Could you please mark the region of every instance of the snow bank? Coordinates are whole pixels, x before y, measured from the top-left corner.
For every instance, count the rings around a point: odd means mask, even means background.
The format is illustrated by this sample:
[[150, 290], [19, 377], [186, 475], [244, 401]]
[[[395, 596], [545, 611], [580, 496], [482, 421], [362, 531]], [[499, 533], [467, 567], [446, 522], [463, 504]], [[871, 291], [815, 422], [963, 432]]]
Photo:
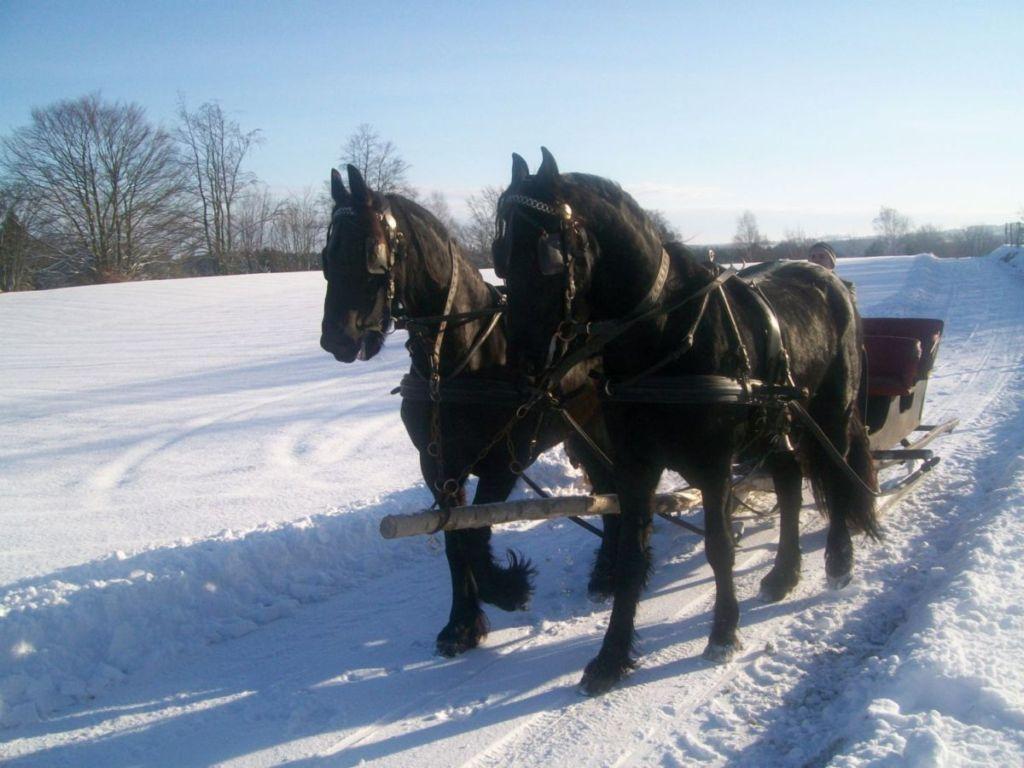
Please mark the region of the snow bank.
[[1024, 247], [1007, 245], [1003, 245], [988, 254], [987, 258], [998, 260], [1020, 271], [1024, 271]]
[[[378, 531], [384, 515], [407, 513], [426, 506], [430, 497], [421, 482], [406, 490], [321, 514], [281, 523], [269, 523], [244, 531], [227, 530], [208, 537], [180, 541], [131, 555], [121, 552], [40, 578], [21, 580], [0, 593], [0, 727], [30, 723], [67, 706], [89, 698], [132, 673], [167, 664], [168, 657], [205, 645], [242, 636], [269, 622], [291, 615], [301, 604], [325, 600], [395, 569], [423, 561], [426, 567], [443, 569], [443, 543], [435, 539], [383, 540]], [[531, 478], [554, 493], [571, 492], [581, 482], [581, 473], [571, 468], [562, 449], [542, 455], [530, 470]]]
[[431, 556], [423, 540], [394, 542], [379, 538], [378, 523], [385, 514], [407, 511], [423, 503], [427, 492], [415, 488], [363, 505], [284, 523], [268, 524], [246, 531], [227, 531], [205, 538], [180, 542], [129, 556], [121, 553], [58, 572], [49, 577], [16, 583], [0, 597], [0, 724], [7, 726], [36, 720], [59, 708], [90, 697], [133, 672], [167, 660], [167, 656], [205, 644], [241, 636], [264, 624], [292, 613], [302, 603], [325, 599], [402, 564]]

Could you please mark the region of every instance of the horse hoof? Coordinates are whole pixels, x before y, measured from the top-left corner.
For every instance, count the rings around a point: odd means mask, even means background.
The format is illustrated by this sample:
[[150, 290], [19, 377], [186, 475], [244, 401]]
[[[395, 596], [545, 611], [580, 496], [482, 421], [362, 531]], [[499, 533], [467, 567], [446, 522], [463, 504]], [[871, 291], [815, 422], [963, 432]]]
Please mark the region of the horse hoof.
[[850, 584], [852, 580], [852, 572], [838, 575], [827, 575], [827, 584], [830, 590], [841, 590]]
[[721, 643], [709, 642], [702, 654], [703, 659], [715, 664], [722, 664], [727, 663], [732, 660], [737, 653], [742, 649], [742, 645], [738, 639], [734, 641], [726, 643]]
[[488, 631], [488, 623], [485, 615], [481, 610], [475, 618], [469, 621], [451, 622], [438, 634], [436, 641], [436, 650], [439, 655], [448, 658], [452, 658], [476, 647], [486, 638]]
[[628, 661], [623, 664], [608, 664], [602, 661], [599, 656], [587, 664], [578, 688], [580, 694], [592, 697], [602, 695], [614, 687], [635, 664]]
[[759, 598], [760, 602], [771, 603], [781, 601], [794, 589], [799, 582], [799, 573], [792, 576], [779, 573], [773, 570], [763, 578], [760, 584]]

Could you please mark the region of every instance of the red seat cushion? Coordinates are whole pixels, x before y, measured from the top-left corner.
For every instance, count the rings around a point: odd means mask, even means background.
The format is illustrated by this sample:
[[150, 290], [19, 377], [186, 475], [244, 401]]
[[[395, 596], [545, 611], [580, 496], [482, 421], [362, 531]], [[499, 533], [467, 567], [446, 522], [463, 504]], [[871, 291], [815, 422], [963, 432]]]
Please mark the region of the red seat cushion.
[[919, 377], [918, 373], [922, 358], [922, 346], [919, 339], [906, 337], [873, 335], [865, 337], [864, 341], [867, 358], [868, 395], [897, 396], [909, 395]]
[[864, 336], [903, 337], [920, 340], [921, 346], [921, 356], [916, 376], [917, 380], [927, 378], [934, 364], [944, 327], [943, 320], [927, 318], [900, 318], [864, 317], [863, 322]]

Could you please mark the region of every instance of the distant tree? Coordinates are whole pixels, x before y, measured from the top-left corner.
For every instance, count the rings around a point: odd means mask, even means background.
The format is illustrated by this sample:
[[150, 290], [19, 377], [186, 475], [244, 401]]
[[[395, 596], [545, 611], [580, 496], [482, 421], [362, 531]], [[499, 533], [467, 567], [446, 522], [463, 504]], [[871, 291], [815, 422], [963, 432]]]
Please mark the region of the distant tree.
[[911, 222], [909, 217], [903, 215], [893, 208], [882, 206], [877, 217], [873, 221], [873, 225], [880, 239], [883, 252], [890, 254], [896, 253], [899, 249], [900, 241], [910, 230]]
[[175, 135], [181, 147], [183, 167], [187, 173], [195, 220], [200, 230], [209, 272], [216, 274], [225, 273], [232, 258], [235, 231], [233, 217], [236, 202], [256, 180], [254, 175], [243, 168], [244, 161], [259, 140], [259, 130], [242, 131], [238, 123], [228, 118], [218, 102], [207, 102], [191, 112], [181, 97], [178, 109], [179, 124]]
[[733, 240], [740, 252], [741, 258], [748, 261], [756, 260], [761, 252], [767, 245], [767, 239], [760, 233], [756, 217], [752, 211], [746, 209], [737, 220], [737, 230]]
[[181, 243], [182, 210], [180, 204], [182, 180], [171, 136], [150, 123], [139, 105], [103, 101], [98, 93], [32, 110], [30, 124], [17, 130], [2, 142], [2, 162], [8, 177], [32, 202], [40, 233], [61, 253], [66, 270], [95, 281], [118, 280], [138, 276], [148, 264], [170, 258]]
[[1002, 244], [998, 232], [991, 227], [983, 225], [974, 225], [962, 229], [957, 232], [954, 239], [954, 247], [957, 255], [964, 257], [975, 257], [982, 256], [987, 254]]
[[461, 226], [452, 213], [445, 196], [440, 190], [432, 190], [424, 199], [420, 201], [422, 205], [434, 215], [448, 231], [451, 236], [456, 238], [460, 238], [461, 232]]
[[33, 285], [32, 278], [31, 237], [18, 215], [15, 195], [6, 191], [0, 192], [0, 292], [5, 292], [32, 289]]
[[271, 264], [268, 259], [268, 247], [271, 242], [274, 225], [281, 212], [282, 205], [270, 192], [266, 186], [260, 188], [252, 187], [239, 197], [233, 221], [235, 232], [233, 240], [234, 252], [237, 256], [240, 268], [249, 273], [271, 271]]
[[771, 248], [776, 259], [791, 260], [803, 260], [807, 258], [810, 247], [814, 244], [815, 240], [807, 236], [802, 229], [786, 230], [783, 239]]
[[930, 224], [925, 224], [920, 226], [915, 230], [903, 236], [900, 249], [907, 253], [931, 253], [941, 257], [952, 255], [949, 238], [935, 226]]
[[498, 201], [502, 193], [500, 188], [492, 186], [484, 186], [477, 194], [468, 196], [466, 202], [469, 213], [469, 220], [462, 229], [462, 246], [473, 263], [483, 268], [493, 267], [491, 247], [495, 234]]
[[682, 235], [668, 220], [662, 211], [655, 209], [644, 209], [644, 211], [658, 232], [660, 238], [663, 243], [672, 242], [682, 242]]
[[327, 218], [321, 197], [308, 188], [301, 194], [293, 195], [282, 202], [274, 222], [275, 238], [278, 249], [290, 255], [291, 269], [305, 270], [321, 268], [319, 255], [326, 231]]
[[348, 138], [342, 150], [341, 160], [342, 164], [351, 164], [359, 169], [370, 188], [383, 194], [398, 193], [413, 198], [417, 196], [416, 190], [408, 184], [406, 175], [411, 166], [401, 157], [396, 146], [391, 141], [383, 139], [373, 126], [363, 122]]

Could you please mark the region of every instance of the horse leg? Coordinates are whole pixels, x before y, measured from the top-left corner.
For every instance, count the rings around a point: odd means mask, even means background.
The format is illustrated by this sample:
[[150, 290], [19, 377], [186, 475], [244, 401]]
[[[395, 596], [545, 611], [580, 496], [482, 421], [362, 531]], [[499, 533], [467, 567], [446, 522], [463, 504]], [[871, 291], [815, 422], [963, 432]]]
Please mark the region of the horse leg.
[[737, 634], [739, 611], [733, 579], [734, 555], [735, 544], [731, 529], [728, 511], [731, 491], [730, 482], [731, 458], [727, 455], [708, 464], [718, 470], [707, 473], [700, 485], [705, 513], [705, 547], [707, 558], [714, 573], [716, 590], [712, 627], [708, 643], [703, 653], [705, 659], [717, 663], [726, 662], [742, 647]]
[[[486, 616], [480, 607], [476, 584], [473, 578], [470, 565], [471, 544], [467, 541], [466, 531], [444, 531], [445, 551], [451, 578], [452, 600], [448, 622], [435, 639], [437, 652], [442, 656], [453, 657], [477, 646], [486, 636], [489, 628]], [[460, 504], [464, 502], [464, 493], [461, 489], [456, 502]]]
[[790, 452], [782, 452], [771, 455], [769, 461], [780, 512], [780, 540], [773, 569], [761, 580], [760, 595], [762, 600], [773, 602], [783, 599], [799, 583], [802, 557], [799, 542], [799, 518], [802, 505], [802, 473], [794, 455]]
[[651, 530], [653, 494], [660, 476], [660, 469], [638, 466], [628, 468], [620, 464], [617, 488], [620, 507], [620, 517], [617, 547], [614, 565], [614, 598], [610, 621], [599, 654], [586, 666], [580, 686], [587, 695], [599, 695], [610, 689], [635, 664], [632, 657], [636, 608], [649, 573], [651, 560], [649, 540]]
[[[436, 650], [442, 656], [453, 657], [477, 646], [487, 636], [488, 626], [486, 616], [480, 608], [476, 584], [473, 578], [470, 565], [471, 544], [467, 540], [466, 531], [444, 531], [446, 557], [450, 573], [452, 599], [448, 622], [436, 637]], [[434, 483], [438, 476], [436, 461], [424, 451], [420, 453], [421, 472], [428, 488], [434, 488]], [[465, 490], [461, 486], [452, 501], [453, 505], [465, 504]]]
[[[536, 573], [529, 560], [511, 549], [507, 551], [507, 565], [499, 565], [493, 556], [490, 544], [491, 527], [464, 531], [469, 553], [471, 571], [481, 600], [506, 611], [526, 610], [532, 595], [531, 577]], [[518, 478], [505, 467], [500, 470], [486, 472], [480, 476], [473, 503], [478, 504], [505, 501]]]
[[[593, 601], [603, 602], [612, 595], [612, 585], [615, 557], [618, 545], [619, 515], [602, 515], [602, 537], [588, 583], [588, 594]], [[579, 459], [594, 494], [610, 494], [615, 492], [615, 479], [610, 468], [605, 465], [589, 446], [572, 435], [567, 441], [567, 451]]]

